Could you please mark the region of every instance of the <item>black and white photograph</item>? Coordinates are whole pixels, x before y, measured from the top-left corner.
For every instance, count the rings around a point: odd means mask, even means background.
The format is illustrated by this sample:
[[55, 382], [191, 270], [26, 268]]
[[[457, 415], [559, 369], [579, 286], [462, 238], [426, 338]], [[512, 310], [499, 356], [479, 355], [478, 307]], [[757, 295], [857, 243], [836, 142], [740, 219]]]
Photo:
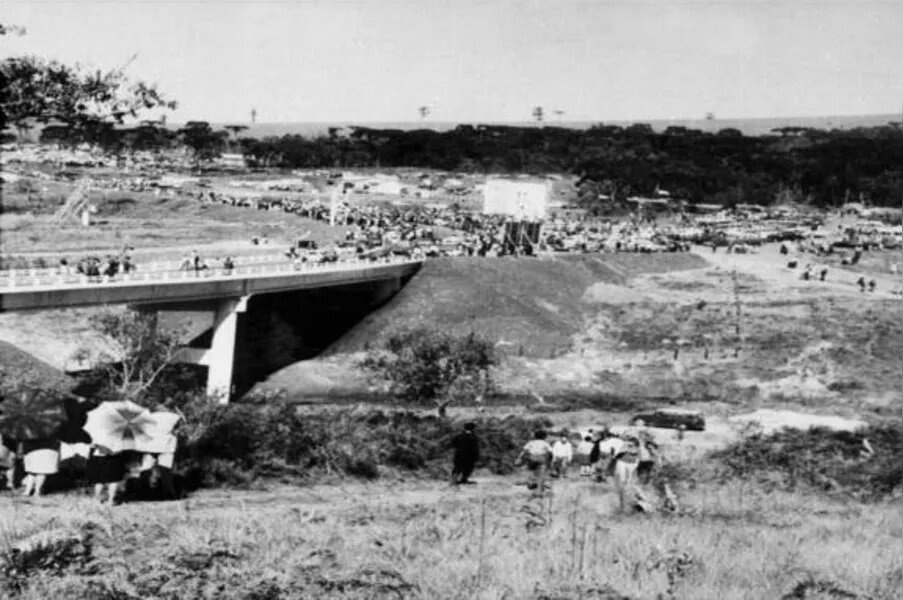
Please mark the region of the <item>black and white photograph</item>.
[[897, 600], [903, 597], [903, 0], [0, 0], [0, 600]]

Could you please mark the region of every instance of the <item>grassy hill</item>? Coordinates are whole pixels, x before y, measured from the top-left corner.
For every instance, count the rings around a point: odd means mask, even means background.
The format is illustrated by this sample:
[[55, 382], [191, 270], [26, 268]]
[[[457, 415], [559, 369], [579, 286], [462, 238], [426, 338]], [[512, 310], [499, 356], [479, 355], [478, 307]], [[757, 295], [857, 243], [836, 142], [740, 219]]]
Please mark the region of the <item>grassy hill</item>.
[[519, 354], [547, 358], [570, 347], [571, 337], [583, 327], [590, 304], [584, 299], [585, 289], [600, 282], [623, 284], [634, 275], [705, 267], [705, 261], [692, 254], [615, 254], [599, 256], [565, 256], [546, 258], [504, 258], [440, 259], [427, 261], [420, 272], [387, 304], [368, 316], [329, 349], [329, 354], [359, 351], [379, 342], [391, 330], [422, 324], [430, 324], [459, 333], [474, 331]]
[[73, 384], [72, 380], [60, 370], [38, 359], [32, 355], [5, 341], [0, 340], [0, 377], [14, 380], [21, 377], [26, 377], [30, 380], [39, 381], [45, 387], [52, 389], [67, 390], [71, 388]]

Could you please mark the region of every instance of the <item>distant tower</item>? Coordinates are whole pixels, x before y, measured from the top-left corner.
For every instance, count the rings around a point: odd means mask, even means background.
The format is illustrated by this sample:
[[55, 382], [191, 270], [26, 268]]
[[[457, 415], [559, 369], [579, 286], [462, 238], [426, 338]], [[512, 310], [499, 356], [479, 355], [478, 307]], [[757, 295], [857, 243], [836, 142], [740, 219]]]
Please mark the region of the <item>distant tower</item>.
[[544, 119], [544, 109], [540, 106], [538, 106], [533, 109], [532, 114], [533, 118], [535, 119], [537, 123], [541, 123]]
[[257, 112], [255, 108], [252, 108], [250, 114], [252, 123], [256, 123]]

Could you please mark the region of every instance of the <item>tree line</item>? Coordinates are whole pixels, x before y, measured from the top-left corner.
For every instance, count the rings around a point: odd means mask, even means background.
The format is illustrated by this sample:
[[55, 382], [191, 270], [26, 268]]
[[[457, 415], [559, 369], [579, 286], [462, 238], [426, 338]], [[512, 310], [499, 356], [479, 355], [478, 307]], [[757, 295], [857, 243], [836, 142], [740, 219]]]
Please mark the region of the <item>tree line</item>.
[[[65, 146], [88, 144], [120, 156], [142, 151], [159, 152], [181, 148], [189, 150], [197, 167], [227, 151], [242, 153], [252, 168], [384, 168], [409, 167], [471, 173], [569, 174], [579, 176], [581, 205], [600, 211], [636, 195], [649, 195], [664, 188], [674, 197], [695, 202], [768, 204], [790, 200], [825, 207], [859, 199], [878, 206], [903, 206], [903, 123], [849, 130], [823, 130], [793, 127], [780, 128], [761, 136], [747, 136], [732, 128], [713, 133], [673, 126], [657, 133], [646, 123], [624, 127], [600, 124], [584, 129], [544, 126], [459, 125], [450, 131], [388, 129], [365, 127], [331, 128], [326, 135], [311, 137], [288, 135], [258, 139], [240, 135], [245, 126], [233, 125], [217, 130], [205, 121], [193, 121], [174, 129], [164, 119], [140, 120], [149, 110], [173, 110], [177, 105], [148, 83], [130, 81], [122, 68], [103, 73], [32, 56], [0, 60], [0, 114], [4, 140], [9, 141], [30, 128], [40, 128], [40, 141]], [[0, 25], [0, 36], [13, 30]]]
[[131, 128], [108, 127], [98, 136], [61, 125], [44, 128], [41, 141], [68, 144], [90, 141], [116, 153], [161, 150], [182, 146], [189, 149], [199, 164], [226, 151], [243, 153], [250, 166], [260, 168], [386, 168], [409, 167], [471, 173], [571, 174], [580, 177], [580, 202], [591, 209], [620, 202], [633, 195], [650, 195], [663, 188], [676, 198], [729, 205], [744, 203], [764, 205], [790, 200], [825, 207], [859, 200], [878, 206], [903, 205], [903, 136], [899, 124], [849, 130], [824, 130], [791, 127], [776, 129], [768, 135], [748, 136], [733, 128], [711, 133], [683, 127], [670, 127], [658, 133], [645, 123], [624, 127], [600, 124], [586, 129], [485, 125], [461, 125], [449, 131], [382, 129], [365, 127], [331, 128], [328, 134], [314, 137], [288, 135], [260, 139], [240, 136], [242, 126], [231, 126], [231, 131], [213, 129], [207, 122], [191, 122], [176, 130], [154, 123], [146, 122]]

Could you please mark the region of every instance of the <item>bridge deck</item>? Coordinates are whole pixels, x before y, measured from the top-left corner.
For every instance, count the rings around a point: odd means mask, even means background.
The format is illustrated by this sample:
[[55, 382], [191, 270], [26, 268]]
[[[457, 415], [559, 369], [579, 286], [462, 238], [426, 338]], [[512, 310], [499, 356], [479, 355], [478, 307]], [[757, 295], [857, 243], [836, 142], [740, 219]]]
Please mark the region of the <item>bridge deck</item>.
[[235, 298], [248, 295], [362, 283], [410, 276], [419, 269], [421, 261], [406, 259], [389, 259], [377, 261], [350, 261], [333, 263], [292, 265], [288, 262], [239, 266], [227, 273], [219, 269], [200, 271], [157, 270], [122, 275], [111, 281], [91, 281], [84, 276], [51, 274], [7, 277], [0, 281], [0, 311], [28, 310], [111, 304], [150, 304]]

